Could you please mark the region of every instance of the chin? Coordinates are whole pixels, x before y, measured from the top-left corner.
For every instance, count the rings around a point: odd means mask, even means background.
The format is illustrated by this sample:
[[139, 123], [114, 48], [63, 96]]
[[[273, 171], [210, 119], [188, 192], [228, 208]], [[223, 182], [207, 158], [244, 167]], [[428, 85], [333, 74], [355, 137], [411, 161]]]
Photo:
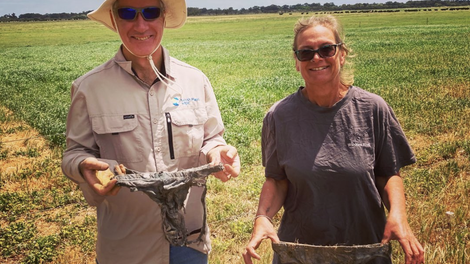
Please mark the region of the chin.
[[144, 48], [144, 49], [141, 47], [133, 48], [131, 44], [130, 46], [127, 47], [128, 51], [134, 55], [140, 57], [145, 57], [149, 55], [153, 52], [154, 52], [155, 48]]

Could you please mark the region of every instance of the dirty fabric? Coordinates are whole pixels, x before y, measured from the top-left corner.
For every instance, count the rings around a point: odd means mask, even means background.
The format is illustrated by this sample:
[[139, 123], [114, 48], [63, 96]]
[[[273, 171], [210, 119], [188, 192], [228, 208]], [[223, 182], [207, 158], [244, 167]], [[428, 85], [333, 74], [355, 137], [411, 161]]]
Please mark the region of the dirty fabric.
[[318, 246], [284, 242], [272, 244], [273, 249], [278, 255], [281, 264], [307, 264], [311, 263], [322, 264], [361, 264], [372, 263], [368, 261], [383, 259], [388, 264], [391, 252], [391, 248], [390, 244], [381, 245], [380, 243], [367, 245], [347, 246]]
[[[207, 165], [199, 167], [175, 172], [142, 173], [130, 170], [126, 171], [125, 175], [116, 175], [117, 185], [128, 187], [133, 192], [138, 191], [142, 191], [160, 205], [163, 219], [163, 227], [166, 238], [173, 245], [178, 246], [182, 246], [201, 241], [206, 229], [206, 212], [205, 197], [206, 189], [205, 187], [207, 176], [215, 172], [223, 170], [223, 165], [214, 166]], [[198, 238], [194, 241], [187, 241], [188, 236], [182, 211], [184, 208], [184, 203], [191, 186], [197, 186], [204, 187], [204, 191], [201, 199], [204, 209], [204, 225]]]

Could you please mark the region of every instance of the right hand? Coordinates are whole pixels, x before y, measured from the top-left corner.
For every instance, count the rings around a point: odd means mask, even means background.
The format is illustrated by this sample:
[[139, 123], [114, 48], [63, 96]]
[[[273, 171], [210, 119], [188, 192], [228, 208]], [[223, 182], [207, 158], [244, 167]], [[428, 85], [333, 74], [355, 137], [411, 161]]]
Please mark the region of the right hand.
[[206, 157], [209, 164], [216, 165], [220, 163], [224, 163], [224, 170], [213, 174], [214, 176], [224, 182], [236, 177], [240, 174], [240, 158], [238, 152], [236, 148], [230, 145], [223, 145], [212, 148], [208, 153]]
[[274, 228], [272, 223], [268, 219], [264, 217], [258, 217], [255, 221], [251, 239], [246, 248], [246, 250], [243, 256], [244, 262], [247, 264], [252, 264], [252, 257], [260, 261], [261, 258], [256, 252], [262, 241], [269, 238], [273, 243], [279, 243], [280, 241]]
[[[117, 179], [110, 180], [110, 178], [114, 176], [114, 173], [109, 169], [109, 165], [107, 163], [100, 161], [95, 158], [87, 158], [80, 163], [79, 167], [83, 177], [90, 187], [98, 194], [102, 196], [112, 196], [116, 195], [120, 191], [120, 187], [116, 185]], [[116, 166], [115, 171], [119, 174], [124, 174], [125, 169], [123, 165], [118, 165], [120, 166]]]

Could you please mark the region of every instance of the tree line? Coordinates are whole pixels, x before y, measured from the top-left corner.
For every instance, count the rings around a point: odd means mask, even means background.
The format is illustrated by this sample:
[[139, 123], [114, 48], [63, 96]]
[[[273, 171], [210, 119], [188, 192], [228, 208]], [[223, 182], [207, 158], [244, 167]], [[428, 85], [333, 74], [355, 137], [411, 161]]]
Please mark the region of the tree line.
[[[292, 5], [285, 5], [255, 6], [248, 8], [235, 9], [231, 7], [226, 9], [215, 9], [188, 7], [188, 16], [223, 15], [251, 14], [270, 13], [279, 13], [279, 14], [299, 12], [303, 13], [314, 12], [331, 12], [346, 11], [347, 13], [364, 12], [369, 12], [381, 10], [381, 12], [397, 12], [401, 9], [407, 10], [418, 11], [422, 8], [427, 8], [423, 11], [432, 11], [464, 10], [468, 10], [470, 5], [470, 0], [422, 0], [418, 1], [396, 2], [390, 1], [383, 3], [362, 3], [337, 5], [332, 2], [322, 4], [318, 3], [308, 3]], [[86, 15], [92, 10], [79, 13], [57, 13], [49, 14], [27, 13], [19, 15], [18, 16], [14, 13], [5, 15], [0, 18], [0, 22], [17, 21], [40, 21], [63, 20], [81, 20], [88, 19]]]

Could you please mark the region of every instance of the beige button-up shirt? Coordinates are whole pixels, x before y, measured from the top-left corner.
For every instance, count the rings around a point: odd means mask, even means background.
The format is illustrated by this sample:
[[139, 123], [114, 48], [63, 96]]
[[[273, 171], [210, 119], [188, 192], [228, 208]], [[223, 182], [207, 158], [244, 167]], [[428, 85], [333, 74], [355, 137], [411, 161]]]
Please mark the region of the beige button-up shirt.
[[[100, 264], [115, 263], [169, 263], [169, 245], [162, 230], [162, 219], [159, 205], [142, 192], [131, 192], [126, 188], [122, 188], [117, 196], [104, 197], [98, 195], [91, 190], [79, 172], [79, 163], [89, 156], [124, 164], [128, 168], [143, 172], [174, 171], [203, 165], [208, 151], [218, 145], [226, 145], [222, 137], [224, 129], [220, 113], [212, 87], [208, 79], [200, 70], [169, 56], [168, 51], [163, 49], [165, 72], [170, 81], [168, 86], [160, 81], [150, 86], [141, 81], [132, 71], [131, 62], [126, 60], [120, 50], [112, 59], [79, 78], [73, 83], [71, 93], [71, 104], [67, 122], [67, 148], [64, 154], [62, 165], [64, 174], [79, 185], [88, 203], [97, 207], [98, 236], [97, 241], [97, 257]], [[202, 187], [191, 188], [185, 203], [185, 221], [188, 234], [203, 227], [203, 206], [201, 202]], [[208, 229], [202, 243], [188, 245], [207, 254], [211, 249]], [[199, 235], [197, 231], [187, 238], [194, 241]]]

